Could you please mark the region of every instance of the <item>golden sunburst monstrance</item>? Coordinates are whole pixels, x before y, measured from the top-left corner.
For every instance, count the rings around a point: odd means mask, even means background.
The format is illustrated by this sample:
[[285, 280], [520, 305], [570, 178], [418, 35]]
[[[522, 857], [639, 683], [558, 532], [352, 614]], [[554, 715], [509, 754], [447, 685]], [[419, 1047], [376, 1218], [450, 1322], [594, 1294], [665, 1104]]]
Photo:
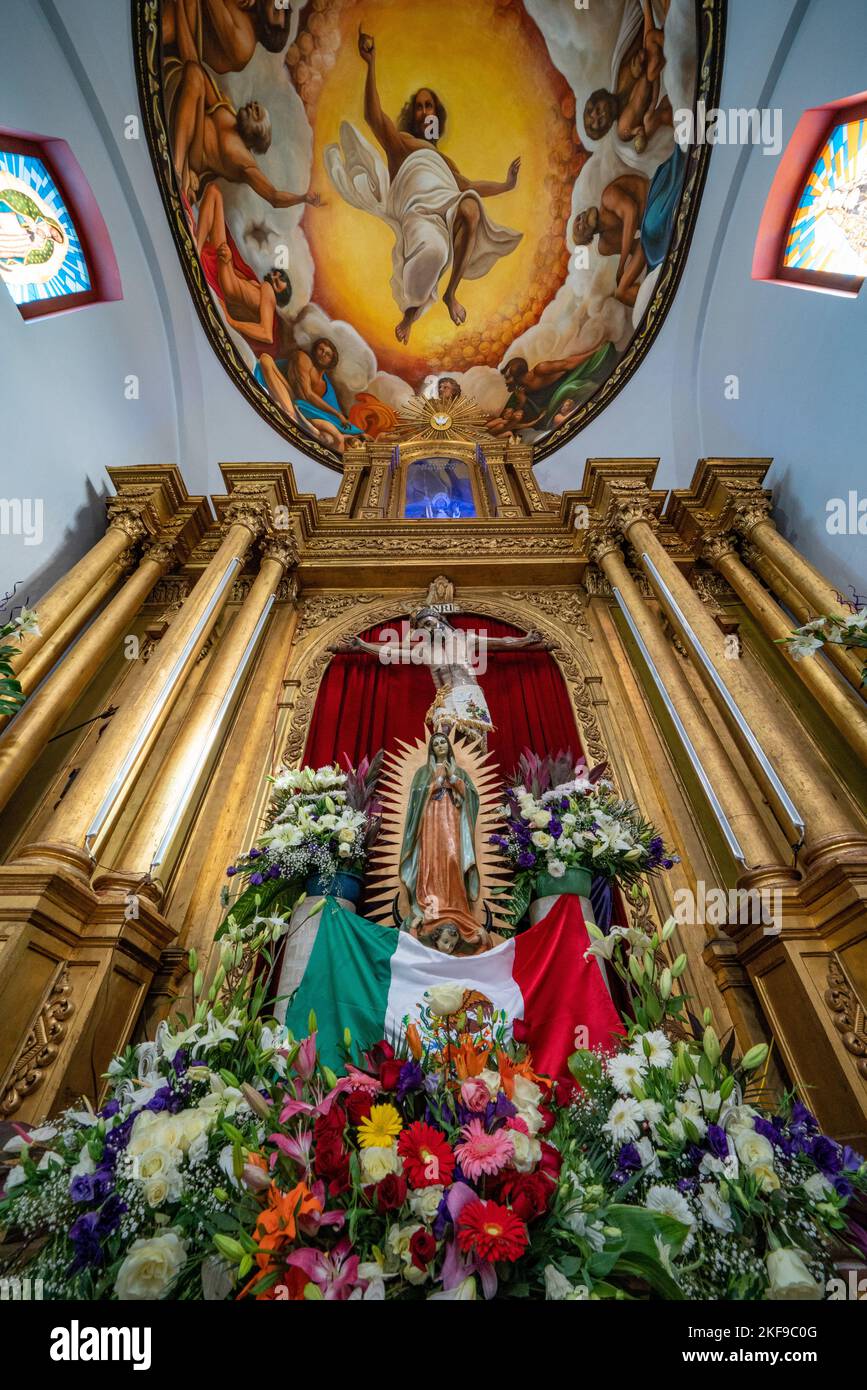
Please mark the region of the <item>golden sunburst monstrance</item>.
[[416, 395], [399, 411], [399, 423], [384, 436], [397, 441], [411, 438], [415, 442], [423, 443], [457, 441], [475, 441], [488, 436], [487, 417], [472, 397], [461, 397], [445, 402], [436, 397]]

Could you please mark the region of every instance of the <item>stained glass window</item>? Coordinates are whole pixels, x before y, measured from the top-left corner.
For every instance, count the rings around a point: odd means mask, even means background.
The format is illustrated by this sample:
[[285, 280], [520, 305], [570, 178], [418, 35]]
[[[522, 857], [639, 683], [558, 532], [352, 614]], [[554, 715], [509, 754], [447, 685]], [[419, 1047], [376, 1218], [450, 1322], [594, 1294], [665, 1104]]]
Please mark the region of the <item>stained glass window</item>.
[[410, 464], [407, 470], [404, 516], [411, 519], [457, 519], [477, 516], [469, 466], [466, 462], [448, 458], [428, 458]]
[[90, 292], [91, 277], [76, 227], [59, 188], [44, 161], [33, 155], [0, 149], [0, 275], [18, 306]]
[[822, 149], [808, 178], [790, 226], [785, 245], [783, 265], [790, 270], [867, 277], [867, 117], [837, 124]]

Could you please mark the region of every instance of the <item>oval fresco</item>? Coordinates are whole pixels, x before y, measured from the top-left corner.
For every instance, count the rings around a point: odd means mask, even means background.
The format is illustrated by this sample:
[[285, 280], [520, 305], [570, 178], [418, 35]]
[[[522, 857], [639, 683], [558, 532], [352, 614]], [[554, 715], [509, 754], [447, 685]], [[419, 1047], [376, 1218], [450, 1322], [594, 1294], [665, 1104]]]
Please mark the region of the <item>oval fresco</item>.
[[154, 164], [191, 291], [214, 346], [245, 395], [282, 434], [311, 456], [337, 468], [350, 441], [387, 434], [418, 410], [419, 398], [457, 400], [485, 417], [487, 430], [533, 443], [537, 460], [563, 445], [613, 398], [647, 351], [674, 293], [697, 211], [709, 147], [685, 141], [694, 110], [715, 106], [722, 60], [723, 0], [133, 0], [141, 104]]

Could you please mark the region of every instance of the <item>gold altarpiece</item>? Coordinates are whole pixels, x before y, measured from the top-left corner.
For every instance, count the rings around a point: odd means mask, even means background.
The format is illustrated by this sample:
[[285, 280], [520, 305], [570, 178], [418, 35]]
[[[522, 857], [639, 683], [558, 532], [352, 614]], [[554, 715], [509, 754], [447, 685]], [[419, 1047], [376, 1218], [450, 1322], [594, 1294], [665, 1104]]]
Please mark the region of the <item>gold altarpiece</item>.
[[[656, 459], [588, 459], [580, 488], [555, 496], [541, 489], [528, 445], [487, 435], [470, 415], [441, 426], [425, 417], [380, 440], [348, 449], [340, 488], [331, 500], [297, 493], [291, 465], [225, 464], [224, 495], [192, 498], [175, 467], [112, 468], [105, 537], [39, 603], [41, 631], [17, 660], [28, 702], [0, 741], [0, 1117], [31, 1121], [83, 1094], [95, 1098], [110, 1054], [164, 1017], [188, 991], [187, 956], [193, 946], [207, 974], [225, 868], [252, 841], [266, 805], [268, 771], [301, 760], [330, 647], [378, 623], [405, 618], [427, 600], [433, 580], [449, 581], [458, 610], [541, 632], [564, 678], [588, 760], [608, 762], [614, 782], [658, 825], [681, 859], [630, 912], [659, 924], [685, 901], [703, 904], [710, 889], [761, 889], [780, 906], [776, 926], [683, 911], [672, 945], [690, 958], [683, 986], [724, 1032], [733, 1026], [742, 1049], [774, 1035], [768, 1082], [801, 1086], [826, 1132], [863, 1144], [867, 1128], [867, 712], [851, 656], [794, 665], [774, 640], [796, 620], [840, 607], [840, 594], [776, 531], [766, 459], [701, 459], [689, 488], [668, 494], [655, 488]], [[442, 454], [468, 465], [476, 515], [457, 520], [403, 518], [408, 468], [420, 459]]]

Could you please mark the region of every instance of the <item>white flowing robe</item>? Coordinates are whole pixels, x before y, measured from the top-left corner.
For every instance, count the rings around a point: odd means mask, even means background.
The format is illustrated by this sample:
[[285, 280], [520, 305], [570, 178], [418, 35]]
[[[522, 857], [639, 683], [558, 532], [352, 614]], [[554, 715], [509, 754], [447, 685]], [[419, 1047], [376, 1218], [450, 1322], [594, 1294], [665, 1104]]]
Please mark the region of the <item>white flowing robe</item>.
[[345, 121], [340, 127], [340, 143], [327, 146], [323, 160], [332, 183], [347, 204], [385, 220], [395, 235], [390, 286], [396, 303], [403, 313], [413, 306], [425, 311], [438, 299], [438, 283], [454, 258], [453, 223], [461, 198], [474, 198], [481, 215], [474, 247], [463, 273], [465, 278], [482, 278], [500, 258], [513, 252], [523, 233], [496, 224], [488, 217], [481, 197], [475, 192], [461, 192], [448, 165], [433, 147], [414, 150], [405, 160], [393, 182], [380, 155], [355, 127]]

